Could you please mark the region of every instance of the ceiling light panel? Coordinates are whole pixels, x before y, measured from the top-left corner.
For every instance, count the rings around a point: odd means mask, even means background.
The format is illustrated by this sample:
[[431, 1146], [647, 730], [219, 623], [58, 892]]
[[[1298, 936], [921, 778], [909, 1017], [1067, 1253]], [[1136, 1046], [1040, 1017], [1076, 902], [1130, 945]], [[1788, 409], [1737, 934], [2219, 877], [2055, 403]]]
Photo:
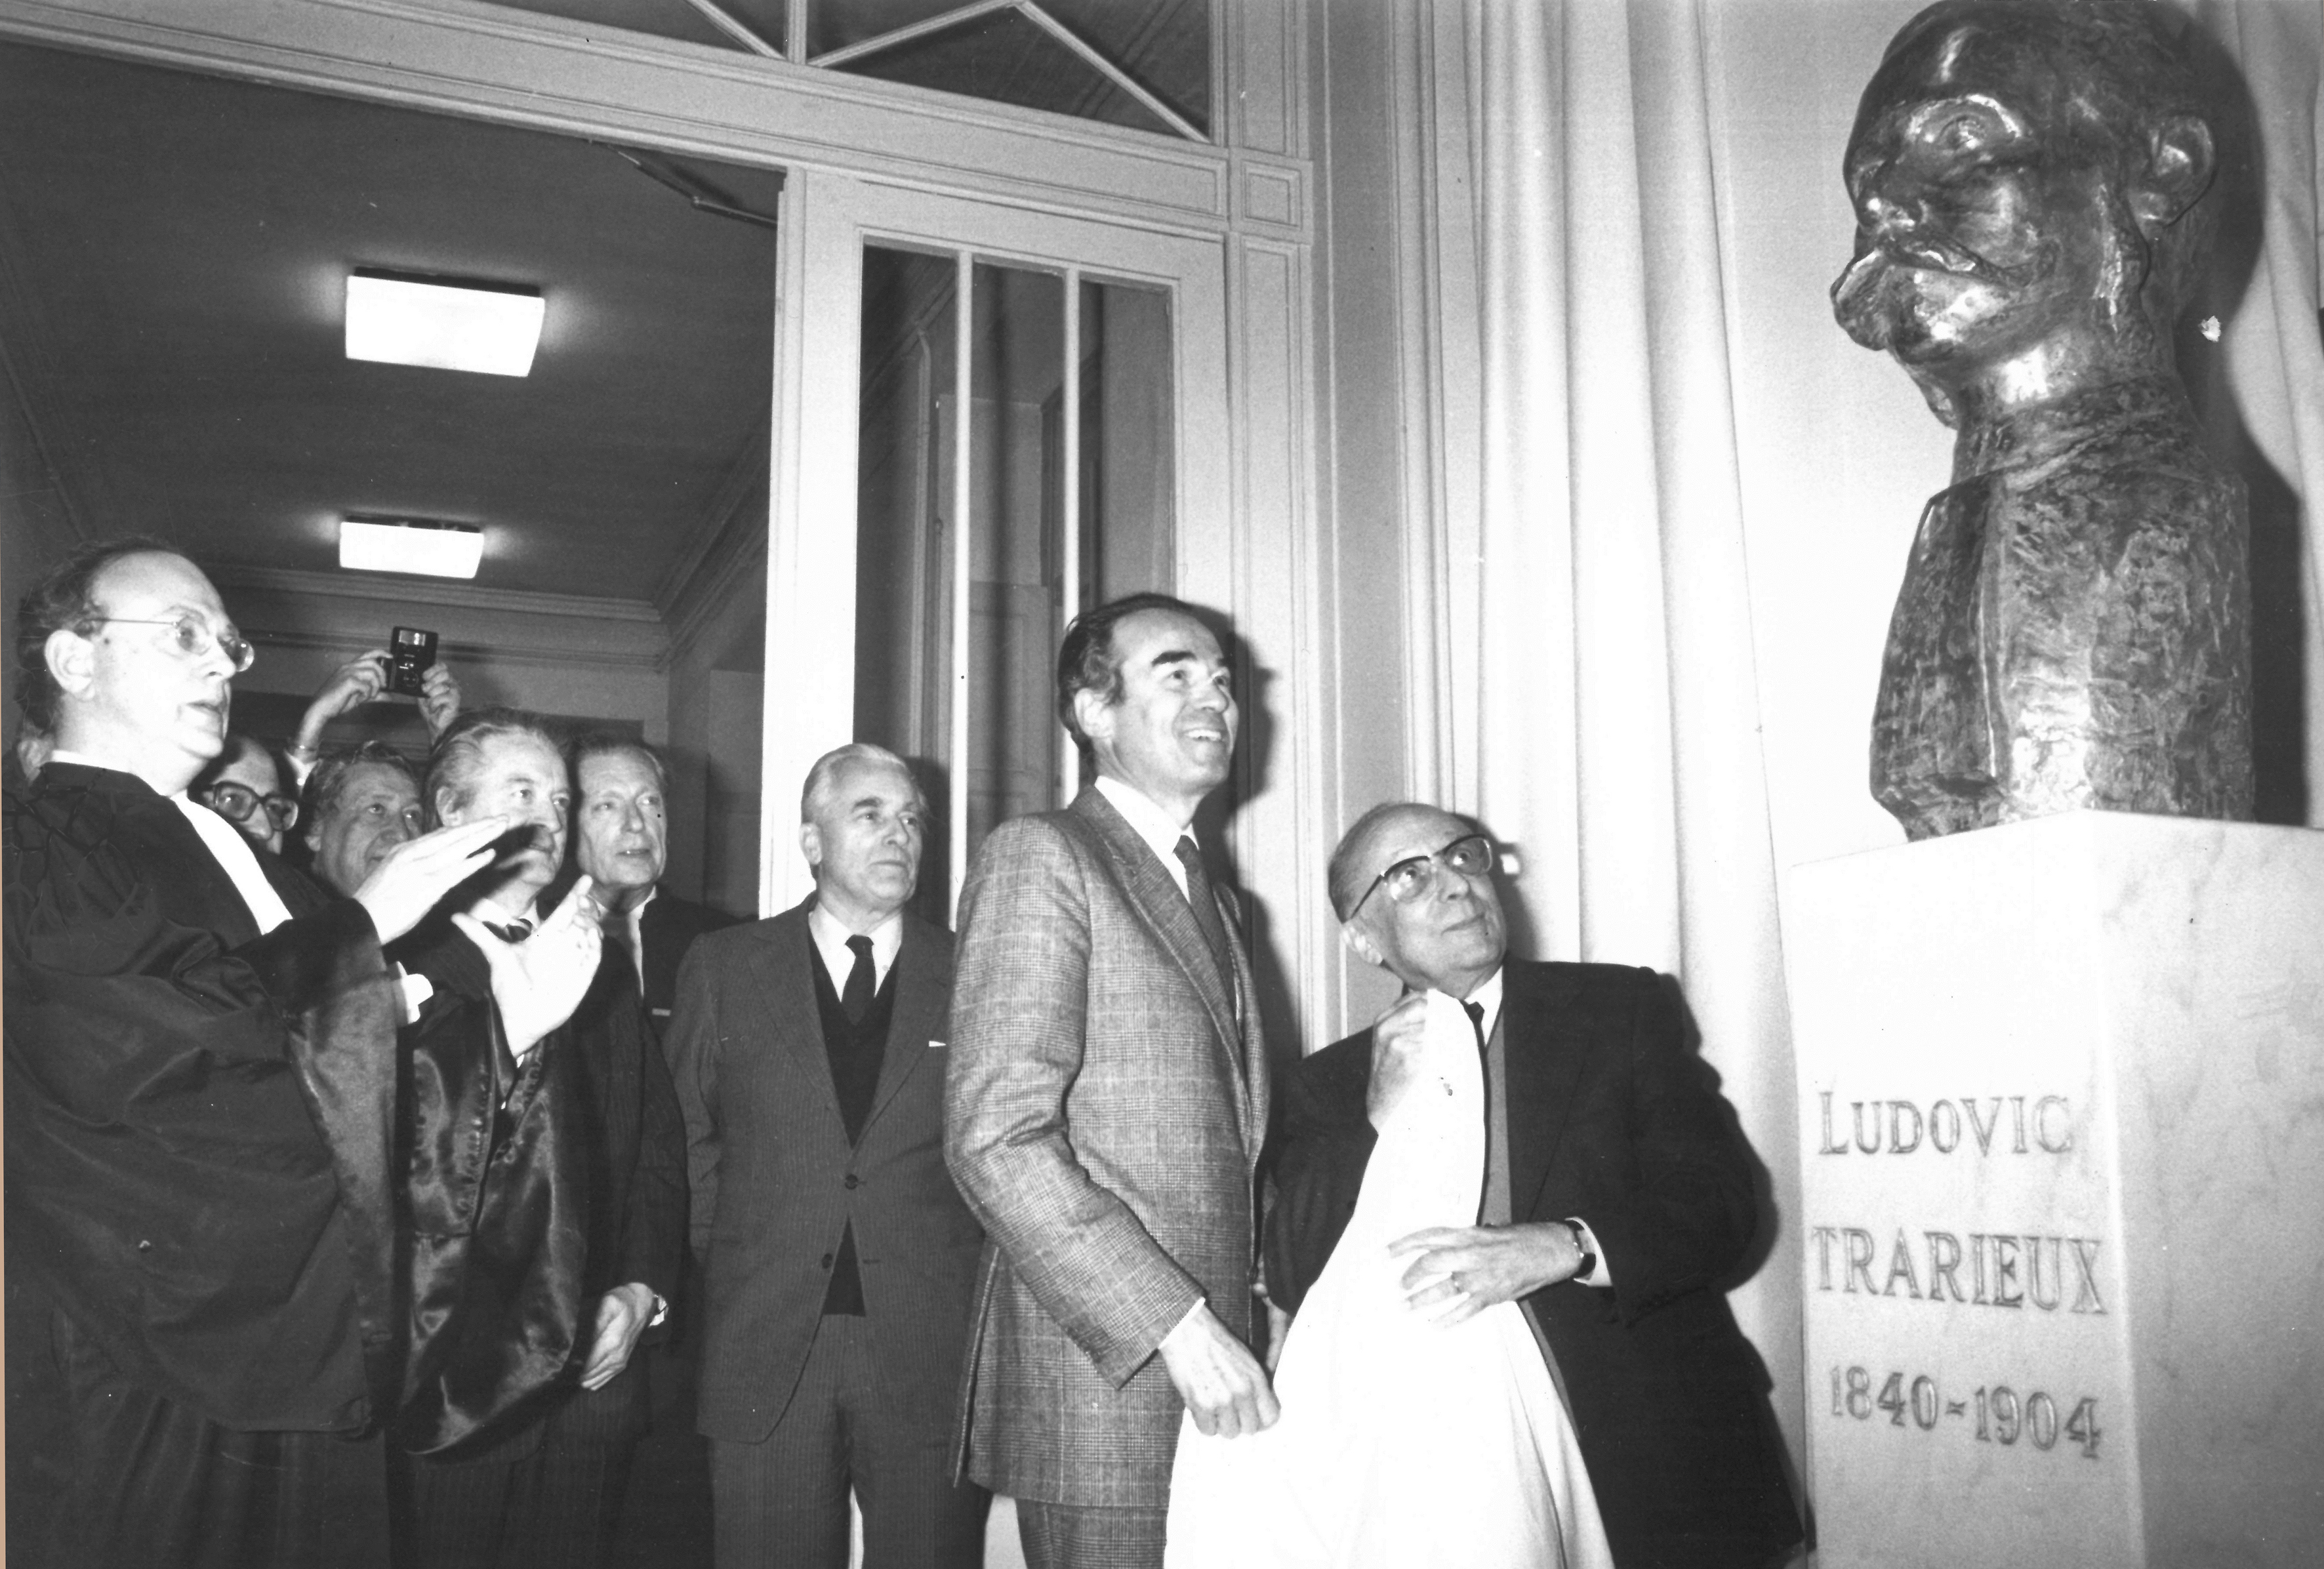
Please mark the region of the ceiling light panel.
[[347, 358], [521, 377], [530, 374], [544, 318], [545, 302], [538, 288], [415, 278], [371, 269], [357, 269], [346, 279], [346, 352]]
[[482, 554], [483, 531], [475, 526], [424, 520], [396, 520], [347, 517], [340, 522], [338, 563], [342, 568], [473, 579], [478, 573]]

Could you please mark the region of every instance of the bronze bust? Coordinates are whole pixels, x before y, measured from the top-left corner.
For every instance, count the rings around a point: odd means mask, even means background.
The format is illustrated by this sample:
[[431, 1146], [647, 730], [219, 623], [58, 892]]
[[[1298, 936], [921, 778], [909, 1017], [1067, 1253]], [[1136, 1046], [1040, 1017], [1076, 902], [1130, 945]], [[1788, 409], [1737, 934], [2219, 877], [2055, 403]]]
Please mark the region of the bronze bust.
[[1926, 505], [1889, 629], [1871, 743], [1872, 792], [1914, 840], [2083, 808], [2218, 818], [2248, 818], [2252, 805], [2247, 551], [2243, 485], [2209, 456], [2172, 359], [2172, 328], [2210, 235], [2217, 116], [2182, 62], [2161, 6], [2147, 0], [1941, 0], [1900, 31], [1863, 97], [1844, 164], [1858, 223], [1854, 259], [1831, 289], [1836, 318], [1857, 343], [1894, 355], [1957, 438], [1951, 484]]

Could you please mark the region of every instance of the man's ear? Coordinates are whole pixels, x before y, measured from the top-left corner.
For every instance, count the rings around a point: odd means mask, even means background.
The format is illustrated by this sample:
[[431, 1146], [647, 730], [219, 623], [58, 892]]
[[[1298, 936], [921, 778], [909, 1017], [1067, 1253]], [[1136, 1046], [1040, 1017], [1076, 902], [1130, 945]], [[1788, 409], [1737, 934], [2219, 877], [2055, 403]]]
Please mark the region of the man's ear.
[[801, 850], [812, 872], [818, 870], [822, 854], [820, 835], [816, 825], [811, 821], [803, 821], [800, 826], [799, 840]]
[[85, 697], [95, 681], [93, 641], [68, 628], [51, 632], [43, 650], [48, 669], [61, 690], [77, 697]]
[[1356, 924], [1351, 922], [1342, 927], [1342, 935], [1343, 945], [1352, 953], [1366, 962], [1378, 966], [1385, 967], [1385, 962], [1377, 946], [1370, 936]]
[[1112, 739], [1114, 711], [1111, 706], [1106, 703], [1102, 693], [1093, 688], [1083, 688], [1074, 694], [1073, 703], [1075, 717], [1082, 732], [1094, 745], [1102, 741], [1108, 743]]
[[2151, 240], [2193, 206], [2208, 189], [2216, 173], [2217, 161], [2212, 132], [2206, 122], [2190, 115], [2167, 116], [2149, 133], [2147, 164], [2134, 181], [2127, 201], [2143, 234]]

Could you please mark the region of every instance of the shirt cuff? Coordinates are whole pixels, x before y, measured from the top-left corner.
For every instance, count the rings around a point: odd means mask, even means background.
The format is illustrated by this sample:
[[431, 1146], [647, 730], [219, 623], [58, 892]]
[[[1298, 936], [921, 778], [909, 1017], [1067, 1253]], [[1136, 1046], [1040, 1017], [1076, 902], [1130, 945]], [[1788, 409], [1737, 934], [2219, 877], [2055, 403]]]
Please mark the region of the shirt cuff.
[[1157, 1343], [1157, 1349], [1186, 1326], [1197, 1314], [1206, 1307], [1206, 1298], [1198, 1297], [1186, 1312], [1162, 1338], [1161, 1342]]
[[1582, 1285], [1601, 1288], [1610, 1288], [1613, 1284], [1604, 1251], [1586, 1223], [1576, 1217], [1569, 1217], [1569, 1223], [1579, 1232], [1583, 1250], [1594, 1258], [1593, 1267], [1587, 1274], [1575, 1277]]

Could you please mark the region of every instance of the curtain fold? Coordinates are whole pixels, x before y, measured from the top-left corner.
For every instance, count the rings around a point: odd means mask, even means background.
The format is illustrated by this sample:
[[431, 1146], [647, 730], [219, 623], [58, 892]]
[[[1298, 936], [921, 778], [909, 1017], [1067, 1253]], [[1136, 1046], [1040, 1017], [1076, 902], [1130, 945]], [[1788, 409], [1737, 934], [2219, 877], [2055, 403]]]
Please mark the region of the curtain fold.
[[1796, 1444], [1800, 1426], [1798, 1252], [1778, 1194], [1797, 1192], [1792, 1066], [1759, 718], [1714, 162], [1700, 0], [1576, 0], [1549, 7], [1467, 0], [1475, 115], [1482, 394], [1480, 665], [1485, 676], [1479, 808], [1485, 821], [1521, 850], [1519, 943], [1539, 956], [1646, 964], [1681, 977], [1711, 1062], [1772, 1179], [1763, 1239], [1774, 1252], [1733, 1301], [1771, 1371], [1775, 1405]]

